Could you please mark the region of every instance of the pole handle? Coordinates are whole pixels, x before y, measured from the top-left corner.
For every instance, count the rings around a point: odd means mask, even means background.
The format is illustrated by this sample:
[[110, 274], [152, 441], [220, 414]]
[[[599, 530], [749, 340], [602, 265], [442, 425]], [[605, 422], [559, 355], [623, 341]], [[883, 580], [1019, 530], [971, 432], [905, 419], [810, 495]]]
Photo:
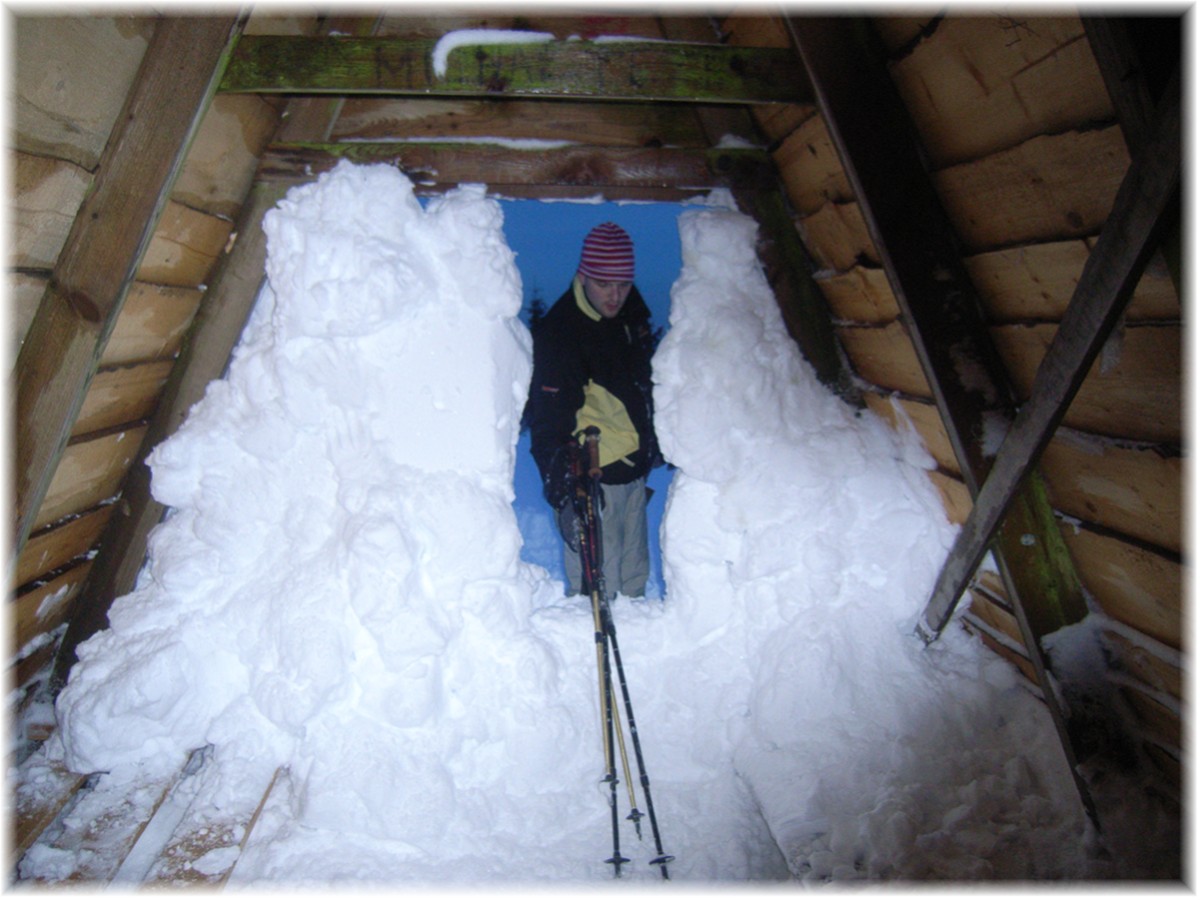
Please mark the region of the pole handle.
[[584, 433], [588, 456], [588, 476], [594, 479], [599, 479], [603, 473], [599, 462], [599, 451], [598, 447], [600, 436], [600, 429], [593, 425], [585, 429]]

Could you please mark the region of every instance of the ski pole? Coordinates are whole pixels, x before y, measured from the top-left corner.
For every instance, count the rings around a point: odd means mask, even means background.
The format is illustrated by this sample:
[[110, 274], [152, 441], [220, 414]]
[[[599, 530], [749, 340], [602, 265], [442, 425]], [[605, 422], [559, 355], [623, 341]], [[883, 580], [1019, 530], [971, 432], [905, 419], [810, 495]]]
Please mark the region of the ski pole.
[[[610, 784], [609, 800], [614, 854], [606, 862], [614, 866], [614, 877], [620, 877], [620, 866], [630, 860], [621, 855], [619, 847], [619, 823], [617, 805], [617, 781], [614, 756], [612, 750], [614, 723], [614, 707], [609, 649], [603, 626], [600, 604], [603, 587], [601, 560], [602, 549], [597, 537], [598, 526], [596, 513], [598, 505], [593, 491], [582, 489], [581, 467], [577, 464], [574, 469], [577, 480], [577, 499], [582, 501], [577, 507], [577, 512], [581, 512], [580, 548], [581, 572], [585, 586], [591, 595], [599, 676], [606, 770], [605, 780]], [[600, 431], [594, 427], [588, 430], [588, 440], [592, 449], [591, 459], [593, 466], [589, 469], [588, 482], [595, 482], [591, 472], [597, 457], [594, 448]]]
[[617, 640], [615, 626], [609, 606], [605, 601], [602, 618], [617, 670], [619, 683], [621, 688], [644, 796], [646, 800], [647, 810], [658, 856], [650, 861], [650, 865], [659, 865], [663, 879], [669, 879], [667, 864], [675, 858], [664, 853], [650, 790], [650, 780], [646, 771], [638, 733]]

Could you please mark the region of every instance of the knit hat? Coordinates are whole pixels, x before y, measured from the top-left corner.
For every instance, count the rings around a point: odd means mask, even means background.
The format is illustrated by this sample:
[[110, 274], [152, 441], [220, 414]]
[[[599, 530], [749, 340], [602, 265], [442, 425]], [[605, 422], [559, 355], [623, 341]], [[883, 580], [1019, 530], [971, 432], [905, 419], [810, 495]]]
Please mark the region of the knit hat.
[[584, 240], [578, 271], [581, 275], [604, 281], [632, 282], [634, 277], [634, 253], [632, 240], [621, 227], [611, 222], [605, 222], [592, 229]]

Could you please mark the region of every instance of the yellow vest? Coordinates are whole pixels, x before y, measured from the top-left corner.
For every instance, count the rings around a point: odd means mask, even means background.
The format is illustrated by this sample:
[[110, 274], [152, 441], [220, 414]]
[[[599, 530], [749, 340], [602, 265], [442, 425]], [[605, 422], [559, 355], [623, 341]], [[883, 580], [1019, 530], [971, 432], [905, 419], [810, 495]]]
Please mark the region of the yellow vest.
[[[623, 402], [593, 380], [589, 380], [584, 389], [584, 402], [576, 415], [576, 434], [593, 425], [600, 429], [599, 460], [601, 468], [619, 460], [632, 467], [633, 462], [626, 458], [640, 447], [639, 437]], [[586, 299], [581, 280], [577, 276], [573, 286], [576, 301], [581, 310], [596, 322], [602, 318]]]

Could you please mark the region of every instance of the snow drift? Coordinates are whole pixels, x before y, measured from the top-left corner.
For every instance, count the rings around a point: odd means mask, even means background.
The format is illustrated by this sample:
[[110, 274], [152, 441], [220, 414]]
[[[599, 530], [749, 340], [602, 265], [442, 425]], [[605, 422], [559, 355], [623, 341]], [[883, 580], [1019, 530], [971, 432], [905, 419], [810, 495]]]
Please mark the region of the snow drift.
[[[519, 557], [520, 535], [511, 505], [513, 454], [530, 371], [530, 336], [517, 319], [521, 285], [496, 201], [466, 185], [421, 208], [407, 179], [391, 168], [342, 165], [291, 193], [267, 218], [269, 280], [227, 374], [151, 458], [154, 495], [172, 510], [156, 531], [136, 590], [113, 605], [110, 628], [86, 642], [58, 705], [62, 751], [73, 768], [118, 776], [176, 769], [193, 747], [215, 746], [209, 803], [216, 807], [277, 766], [288, 767], [231, 880], [232, 885], [589, 881], [607, 877], [608, 833], [590, 608]], [[1083, 819], [1046, 715], [1007, 667], [955, 629], [929, 651], [913, 635], [915, 619], [953, 535], [922, 469], [931, 464], [916, 440], [844, 405], [819, 385], [786, 333], [754, 254], [754, 225], [720, 195], [681, 216], [684, 270], [673, 290], [670, 330], [654, 361], [659, 432], [668, 460], [678, 467], [663, 527], [665, 602], [617, 599], [615, 617], [673, 877], [682, 880], [1071, 877], [1088, 871]], [[634, 878], [659, 878], [651, 847], [625, 840]]]

